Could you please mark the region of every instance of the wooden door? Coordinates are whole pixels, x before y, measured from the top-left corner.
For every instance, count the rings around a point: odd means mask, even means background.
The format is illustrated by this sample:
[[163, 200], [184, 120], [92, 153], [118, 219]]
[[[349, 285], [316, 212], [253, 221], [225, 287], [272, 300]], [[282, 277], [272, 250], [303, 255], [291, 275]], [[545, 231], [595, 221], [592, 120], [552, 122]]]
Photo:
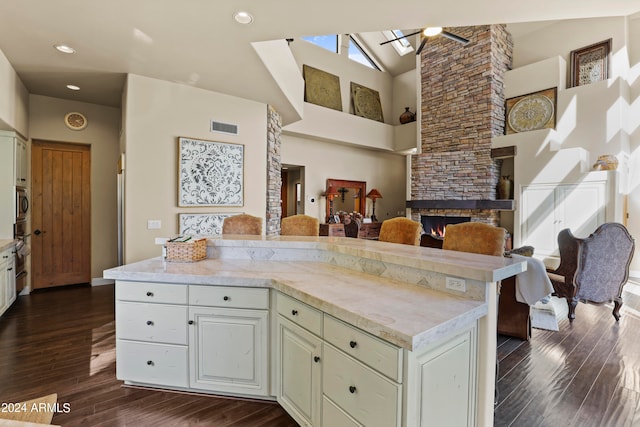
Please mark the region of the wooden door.
[[32, 269], [32, 288], [37, 289], [72, 284], [87, 283], [91, 280], [90, 256], [91, 250], [90, 195], [90, 146], [84, 145], [33, 141], [32, 150], [32, 213], [31, 217]]

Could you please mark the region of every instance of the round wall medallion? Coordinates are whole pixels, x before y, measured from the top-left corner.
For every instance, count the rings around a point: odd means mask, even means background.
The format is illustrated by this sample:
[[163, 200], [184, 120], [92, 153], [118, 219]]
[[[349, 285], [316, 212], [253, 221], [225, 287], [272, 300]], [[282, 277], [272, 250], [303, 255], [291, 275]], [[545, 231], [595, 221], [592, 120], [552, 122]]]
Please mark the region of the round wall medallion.
[[541, 95], [532, 95], [518, 101], [511, 110], [508, 117], [508, 124], [515, 132], [523, 132], [545, 128], [548, 123], [554, 116], [554, 107], [553, 103], [548, 97]]
[[84, 129], [87, 125], [87, 120], [85, 116], [81, 113], [77, 112], [70, 112], [65, 115], [64, 120], [65, 125], [69, 128], [73, 130], [80, 130]]

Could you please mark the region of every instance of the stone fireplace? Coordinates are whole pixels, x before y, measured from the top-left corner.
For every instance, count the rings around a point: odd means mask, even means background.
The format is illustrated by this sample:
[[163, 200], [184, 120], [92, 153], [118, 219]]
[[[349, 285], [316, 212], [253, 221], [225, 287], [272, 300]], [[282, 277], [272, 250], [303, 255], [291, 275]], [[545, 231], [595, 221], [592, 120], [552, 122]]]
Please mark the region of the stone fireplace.
[[504, 110], [503, 75], [511, 66], [513, 44], [505, 25], [488, 25], [472, 27], [457, 27], [454, 32], [470, 40], [469, 44], [465, 46], [443, 37], [429, 39], [420, 57], [421, 95], [420, 152], [411, 157], [411, 200], [407, 201], [407, 207], [412, 208], [412, 220], [421, 221], [422, 216], [468, 217], [472, 221], [477, 221], [499, 225], [499, 211], [513, 209], [511, 200], [496, 200], [496, 189], [500, 175], [501, 161], [491, 157], [491, 137], [503, 134], [505, 117]]

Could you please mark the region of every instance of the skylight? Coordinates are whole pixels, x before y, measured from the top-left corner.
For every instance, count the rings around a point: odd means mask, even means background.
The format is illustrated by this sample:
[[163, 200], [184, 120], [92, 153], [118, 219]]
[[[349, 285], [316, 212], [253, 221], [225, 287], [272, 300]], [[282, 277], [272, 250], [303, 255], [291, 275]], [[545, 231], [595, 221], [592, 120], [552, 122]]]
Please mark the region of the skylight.
[[359, 63], [368, 67], [376, 70], [381, 71], [381, 68], [375, 63], [371, 57], [361, 46], [353, 36], [350, 36], [349, 41], [348, 55], [349, 59], [353, 60]]
[[382, 32], [387, 40], [393, 40], [399, 38], [401, 38], [390, 43], [398, 54], [398, 55], [403, 56], [411, 52], [413, 52], [413, 48], [406, 37], [403, 37], [404, 35], [401, 30], [386, 30]]

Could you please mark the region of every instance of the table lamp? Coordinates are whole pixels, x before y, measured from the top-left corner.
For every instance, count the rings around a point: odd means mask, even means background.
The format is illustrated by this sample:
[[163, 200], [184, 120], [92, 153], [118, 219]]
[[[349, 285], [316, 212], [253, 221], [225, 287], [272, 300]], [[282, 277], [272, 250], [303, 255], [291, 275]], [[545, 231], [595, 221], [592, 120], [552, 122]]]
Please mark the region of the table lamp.
[[327, 189], [325, 193], [325, 195], [327, 198], [329, 202], [330, 211], [329, 212], [329, 216], [327, 219], [327, 223], [336, 223], [336, 221], [334, 217], [333, 206], [333, 201], [334, 197], [338, 196], [339, 194], [337, 190], [330, 184]]
[[377, 190], [378, 189], [372, 188], [368, 193], [366, 197], [372, 200], [373, 205], [372, 206], [372, 213], [371, 218], [372, 222], [377, 222], [377, 219], [375, 215], [375, 207], [376, 199], [381, 198], [383, 198], [382, 197], [381, 193]]

